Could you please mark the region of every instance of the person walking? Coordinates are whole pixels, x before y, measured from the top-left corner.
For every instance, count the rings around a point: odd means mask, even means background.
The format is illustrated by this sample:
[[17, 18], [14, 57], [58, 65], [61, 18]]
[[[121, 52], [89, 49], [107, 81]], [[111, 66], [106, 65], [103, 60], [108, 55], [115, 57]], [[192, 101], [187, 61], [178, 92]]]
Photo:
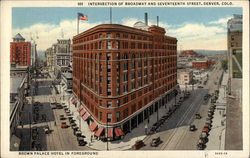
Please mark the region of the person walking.
[[91, 135], [91, 142], [92, 144], [93, 136], [93, 135]]

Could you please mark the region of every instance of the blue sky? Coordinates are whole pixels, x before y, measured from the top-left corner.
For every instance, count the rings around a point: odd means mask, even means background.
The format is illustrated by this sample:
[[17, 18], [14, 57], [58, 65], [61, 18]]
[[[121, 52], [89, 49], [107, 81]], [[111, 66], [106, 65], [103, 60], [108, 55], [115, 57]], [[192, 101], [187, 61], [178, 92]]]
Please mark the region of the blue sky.
[[[160, 25], [166, 29], [168, 35], [177, 37], [180, 45], [184, 49], [192, 49], [193, 44], [193, 49], [205, 47], [206, 40], [217, 37], [223, 39], [226, 34], [226, 21], [234, 14], [242, 14], [242, 8], [229, 7], [225, 8], [211, 8], [213, 7], [205, 8], [180, 8], [176, 7], [172, 8], [168, 7], [162, 8], [155, 8], [151, 7], [131, 8], [112, 8], [113, 16], [113, 23], [116, 23], [131, 26], [138, 20], [143, 21], [145, 12], [148, 12], [149, 24], [156, 24], [156, 16], [160, 16]], [[79, 31], [83, 31], [92, 27], [95, 25], [109, 22], [109, 8], [85, 8], [87, 7], [79, 8], [56, 8], [52, 7], [42, 8], [36, 8], [13, 8], [12, 13], [12, 17], [13, 35], [19, 32], [28, 40], [32, 37], [39, 36], [36, 42], [38, 43], [38, 49], [44, 50], [54, 43], [53, 38], [55, 42], [57, 37], [58, 38], [62, 37], [62, 31], [65, 38], [72, 38], [76, 31], [76, 23], [75, 25], [77, 12], [81, 12], [88, 15], [89, 21], [87, 22], [81, 22], [80, 26], [81, 30]], [[199, 43], [192, 44], [187, 42], [191, 40], [196, 41], [203, 40], [199, 47]], [[225, 40], [223, 46], [223, 47], [211, 47], [208, 49], [225, 49]], [[52, 38], [46, 44], [42, 39], [47, 38]], [[203, 36], [203, 32], [208, 36]], [[211, 30], [207, 33], [206, 29]], [[197, 33], [198, 30], [202, 31]], [[71, 26], [71, 29], [67, 28]], [[49, 37], [50, 34], [53, 37]]]

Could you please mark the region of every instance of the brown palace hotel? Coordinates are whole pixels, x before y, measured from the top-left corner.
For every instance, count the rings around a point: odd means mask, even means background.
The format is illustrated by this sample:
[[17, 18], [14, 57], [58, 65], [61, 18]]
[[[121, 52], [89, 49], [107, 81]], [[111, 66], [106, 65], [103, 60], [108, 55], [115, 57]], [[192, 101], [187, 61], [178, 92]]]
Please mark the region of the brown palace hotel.
[[79, 112], [89, 125], [91, 131], [95, 132], [95, 136], [105, 135], [105, 129], [108, 125], [108, 133], [106, 136], [110, 137], [121, 136], [132, 130], [145, 120], [150, 119], [150, 115], [157, 111], [159, 107], [164, 105], [174, 96], [173, 91], [176, 87], [177, 83], [177, 39], [165, 35], [165, 29], [154, 25], [149, 27], [147, 31], [116, 24], [101, 24], [73, 37], [73, 92], [76, 98], [74, 101], [78, 100], [81, 104], [78, 110]]

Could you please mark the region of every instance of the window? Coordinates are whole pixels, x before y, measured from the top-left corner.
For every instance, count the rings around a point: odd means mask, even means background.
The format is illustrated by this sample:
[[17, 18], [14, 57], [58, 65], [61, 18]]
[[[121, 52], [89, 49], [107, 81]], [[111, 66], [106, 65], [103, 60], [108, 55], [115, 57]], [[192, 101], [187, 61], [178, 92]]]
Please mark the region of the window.
[[107, 72], [111, 72], [111, 65], [112, 64], [108, 63], [107, 68]]
[[135, 89], [136, 87], [136, 82], [132, 82], [132, 89]]
[[127, 108], [123, 111], [123, 115], [125, 119], [128, 115], [128, 108]]
[[131, 110], [131, 114], [135, 112], [136, 110], [136, 104], [133, 104]]
[[146, 72], [148, 72], [146, 68], [144, 71], [144, 75], [145, 77], [148, 73]]
[[138, 77], [141, 77], [142, 75], [141, 71], [138, 71]]
[[111, 49], [111, 41], [109, 39], [107, 42], [107, 49]]
[[107, 84], [111, 84], [111, 77], [109, 76], [108, 75]]
[[112, 103], [113, 102], [109, 101], [107, 103], [107, 108], [108, 108], [112, 107]]
[[102, 112], [100, 112], [99, 115], [100, 120], [102, 120], [103, 114], [102, 116]]
[[140, 62], [138, 62], [138, 67], [142, 67], [142, 63]]
[[124, 97], [126, 98], [123, 98], [123, 104], [127, 103], [128, 101], [128, 97]]
[[110, 96], [111, 94], [111, 88], [108, 88], [107, 91], [107, 95]]
[[148, 83], [148, 79], [146, 78], [144, 78], [144, 84], [147, 84]]
[[120, 34], [118, 33], [116, 33], [116, 37], [120, 37]]
[[144, 61], [144, 66], [147, 66], [148, 64], [148, 62], [146, 61]]
[[128, 63], [124, 63], [123, 66], [123, 70], [128, 70]]
[[135, 99], [136, 97], [136, 93], [135, 93], [131, 95], [131, 100]]
[[128, 75], [129, 74], [125, 73], [123, 75], [123, 80], [124, 82], [128, 81]]
[[123, 89], [124, 91], [122, 92], [127, 92], [128, 90], [128, 85], [126, 83], [123, 87]]
[[131, 64], [131, 69], [135, 69], [135, 62], [132, 61]]
[[131, 75], [131, 80], [135, 79], [135, 72], [132, 72]]
[[111, 113], [107, 113], [107, 122], [112, 122], [112, 114]]
[[108, 32], [106, 35], [106, 38], [110, 38], [111, 36], [110, 32], [109, 34]]
[[116, 121], [119, 122], [120, 120], [120, 112], [116, 112]]
[[142, 85], [142, 81], [140, 79], [138, 82], [138, 86], [141, 87]]

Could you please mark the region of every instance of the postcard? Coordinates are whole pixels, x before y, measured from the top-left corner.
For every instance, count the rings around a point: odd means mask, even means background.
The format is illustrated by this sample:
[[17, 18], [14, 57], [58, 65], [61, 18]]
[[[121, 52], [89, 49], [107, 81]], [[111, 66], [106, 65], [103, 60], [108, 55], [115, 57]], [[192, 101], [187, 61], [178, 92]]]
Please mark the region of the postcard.
[[239, 1], [125, 1], [1, 1], [1, 132], [1, 157], [119, 157], [202, 157], [206, 158], [239, 157], [245, 158], [249, 157], [249, 27], [249, 1]]

